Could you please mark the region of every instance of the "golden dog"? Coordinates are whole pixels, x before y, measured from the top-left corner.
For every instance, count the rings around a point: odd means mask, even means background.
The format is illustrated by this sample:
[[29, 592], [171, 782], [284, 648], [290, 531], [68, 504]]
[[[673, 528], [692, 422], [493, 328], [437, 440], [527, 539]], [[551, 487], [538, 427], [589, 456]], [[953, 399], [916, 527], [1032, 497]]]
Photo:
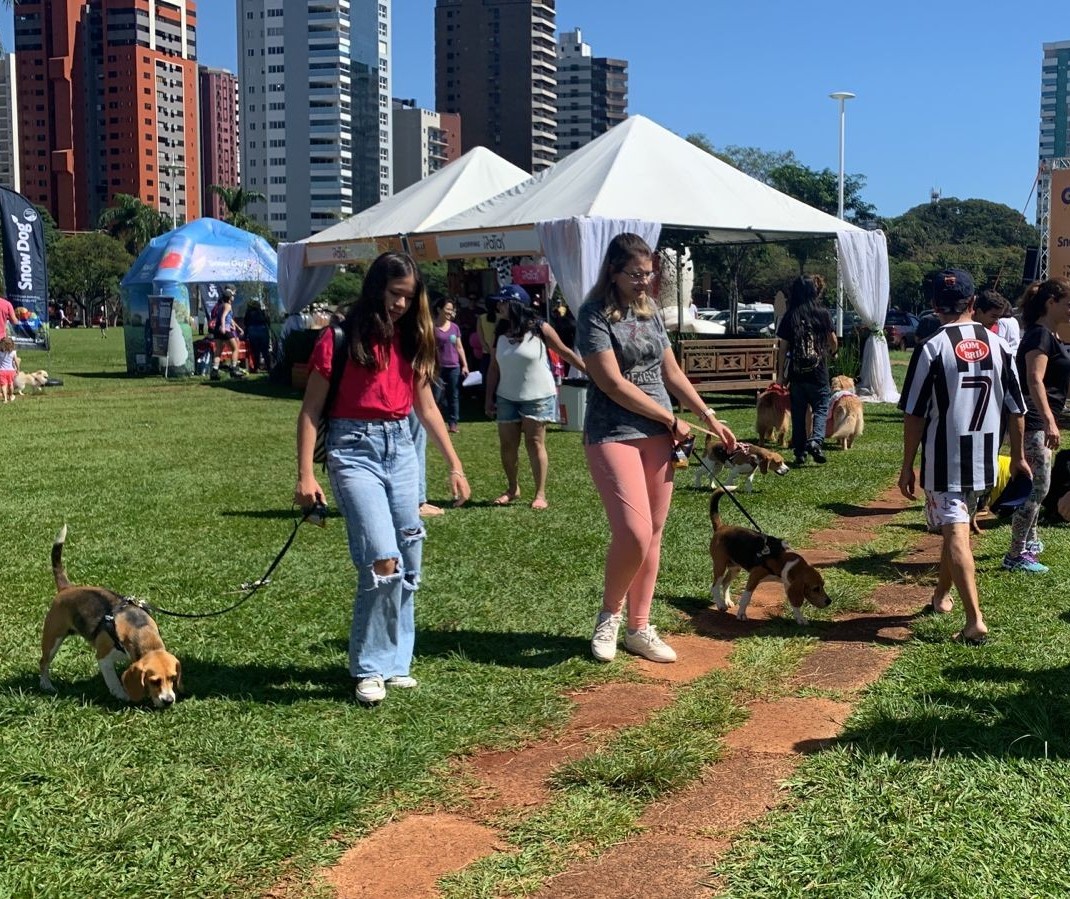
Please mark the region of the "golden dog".
[[[147, 696], [157, 708], [172, 706], [182, 685], [180, 661], [165, 649], [155, 622], [138, 602], [100, 587], [72, 586], [61, 561], [67, 530], [65, 524], [57, 535], [52, 548], [52, 568], [58, 591], [44, 620], [40, 666], [40, 687], [47, 692], [55, 692], [49, 673], [51, 663], [68, 635], [76, 632], [94, 646], [100, 671], [112, 695], [123, 701], [142, 702]], [[115, 666], [125, 656], [131, 662], [119, 680]]]
[[786, 446], [791, 425], [790, 404], [790, 393], [783, 385], [775, 384], [758, 395], [756, 407], [756, 428], [759, 446], [764, 447], [768, 443], [775, 441], [781, 447]]
[[710, 547], [713, 569], [711, 596], [718, 609], [726, 612], [732, 605], [729, 587], [741, 570], [748, 570], [746, 587], [740, 595], [736, 615], [739, 620], [745, 620], [747, 607], [758, 584], [767, 577], [775, 577], [781, 580], [797, 623], [803, 625], [808, 623], [801, 609], [806, 601], [818, 608], [827, 607], [831, 601], [826, 592], [822, 575], [799, 554], [791, 550], [781, 539], [740, 527], [725, 525], [719, 515], [719, 502], [725, 491], [717, 488], [711, 497], [709, 511], [713, 531]]
[[834, 441], [844, 450], [850, 449], [857, 438], [863, 434], [864, 426], [863, 404], [854, 391], [856, 386], [850, 377], [841, 375], [832, 379], [831, 385], [834, 392], [830, 406], [827, 440]]

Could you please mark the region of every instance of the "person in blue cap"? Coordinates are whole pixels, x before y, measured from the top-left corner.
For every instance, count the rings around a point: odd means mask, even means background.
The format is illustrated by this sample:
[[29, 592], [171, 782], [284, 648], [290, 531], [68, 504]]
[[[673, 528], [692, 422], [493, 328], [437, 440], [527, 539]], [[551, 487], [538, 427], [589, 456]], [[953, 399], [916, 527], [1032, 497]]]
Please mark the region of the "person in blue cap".
[[487, 300], [496, 305], [497, 324], [491, 349], [486, 388], [486, 413], [497, 418], [502, 465], [507, 479], [506, 491], [493, 501], [497, 505], [508, 505], [520, 498], [519, 475], [519, 446], [523, 437], [529, 459], [534, 483], [533, 509], [547, 509], [546, 488], [548, 461], [545, 443], [546, 424], [557, 421], [557, 387], [550, 363], [549, 349], [580, 370], [584, 370], [583, 362], [561, 339], [553, 327], [536, 316], [530, 296], [521, 286], [509, 284], [502, 287]]

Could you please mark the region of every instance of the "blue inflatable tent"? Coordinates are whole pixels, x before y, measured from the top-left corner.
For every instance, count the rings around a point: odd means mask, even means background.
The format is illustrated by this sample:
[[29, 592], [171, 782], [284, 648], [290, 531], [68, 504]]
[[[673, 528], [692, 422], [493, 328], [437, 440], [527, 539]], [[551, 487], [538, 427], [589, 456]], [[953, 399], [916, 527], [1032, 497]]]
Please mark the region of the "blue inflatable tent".
[[241, 322], [251, 301], [259, 301], [275, 332], [285, 316], [277, 292], [277, 255], [265, 239], [212, 218], [200, 218], [150, 241], [121, 283], [127, 367], [129, 373], [161, 373], [173, 378], [194, 375], [195, 365], [193, 345], [196, 322], [205, 322], [225, 285], [235, 288], [234, 316]]

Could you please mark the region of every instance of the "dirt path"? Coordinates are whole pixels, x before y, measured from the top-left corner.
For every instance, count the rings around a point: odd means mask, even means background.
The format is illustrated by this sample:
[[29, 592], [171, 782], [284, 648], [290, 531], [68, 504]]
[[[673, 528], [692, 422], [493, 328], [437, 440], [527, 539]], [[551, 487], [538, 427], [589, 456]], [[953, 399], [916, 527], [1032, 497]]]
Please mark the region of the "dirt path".
[[[781, 785], [807, 753], [821, 749], [837, 736], [853, 707], [854, 695], [881, 676], [911, 633], [910, 621], [929, 598], [931, 588], [897, 583], [883, 585], [872, 594], [875, 612], [846, 615], [822, 632], [822, 643], [806, 657], [788, 685], [789, 692], [812, 688], [836, 692], [843, 701], [794, 695], [750, 705], [748, 721], [726, 736], [727, 753], [689, 786], [645, 809], [641, 834], [550, 879], [536, 895], [540, 899], [627, 899], [631, 897], [709, 898], [718, 888], [708, 869], [729, 848], [740, 829], [762, 817], [785, 797]], [[572, 696], [577, 708], [560, 736], [515, 750], [482, 753], [458, 763], [458, 774], [476, 782], [471, 810], [465, 816], [446, 814], [412, 815], [388, 825], [352, 847], [322, 878], [332, 885], [337, 899], [419, 899], [439, 896], [436, 880], [494, 852], [510, 850], [505, 838], [484, 823], [502, 810], [534, 808], [550, 800], [547, 778], [556, 767], [590, 752], [593, 739], [642, 722], [674, 700], [674, 686], [727, 666], [734, 641], [784, 613], [781, 585], [768, 580], [756, 590], [745, 622], [708, 608], [692, 616], [696, 635], [672, 638], [682, 660], [674, 665], [634, 662], [649, 681], [641, 684], [605, 684]], [[847, 558], [846, 549], [871, 540], [884, 522], [908, 505], [893, 487], [868, 506], [839, 517], [830, 528], [812, 535], [805, 555], [815, 566], [832, 566]], [[906, 575], [929, 570], [938, 562], [939, 538], [926, 535], [896, 568]], [[620, 875], [627, 870], [643, 870], [641, 882]], [[279, 888], [270, 895], [293, 894]]]

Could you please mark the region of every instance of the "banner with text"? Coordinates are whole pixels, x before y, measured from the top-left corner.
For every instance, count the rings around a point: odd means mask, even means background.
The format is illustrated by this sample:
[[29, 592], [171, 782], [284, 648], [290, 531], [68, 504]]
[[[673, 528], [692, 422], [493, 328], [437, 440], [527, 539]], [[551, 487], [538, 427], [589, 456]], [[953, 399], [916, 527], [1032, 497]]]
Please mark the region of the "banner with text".
[[48, 294], [43, 225], [38, 211], [26, 197], [9, 189], [0, 187], [0, 243], [2, 243], [4, 280], [7, 298], [14, 308], [19, 323], [8, 331], [20, 346], [48, 346]]
[[1049, 278], [1059, 277], [1064, 278], [1070, 277], [1070, 169], [1053, 169], [1050, 174], [1050, 179], [1048, 273]]

